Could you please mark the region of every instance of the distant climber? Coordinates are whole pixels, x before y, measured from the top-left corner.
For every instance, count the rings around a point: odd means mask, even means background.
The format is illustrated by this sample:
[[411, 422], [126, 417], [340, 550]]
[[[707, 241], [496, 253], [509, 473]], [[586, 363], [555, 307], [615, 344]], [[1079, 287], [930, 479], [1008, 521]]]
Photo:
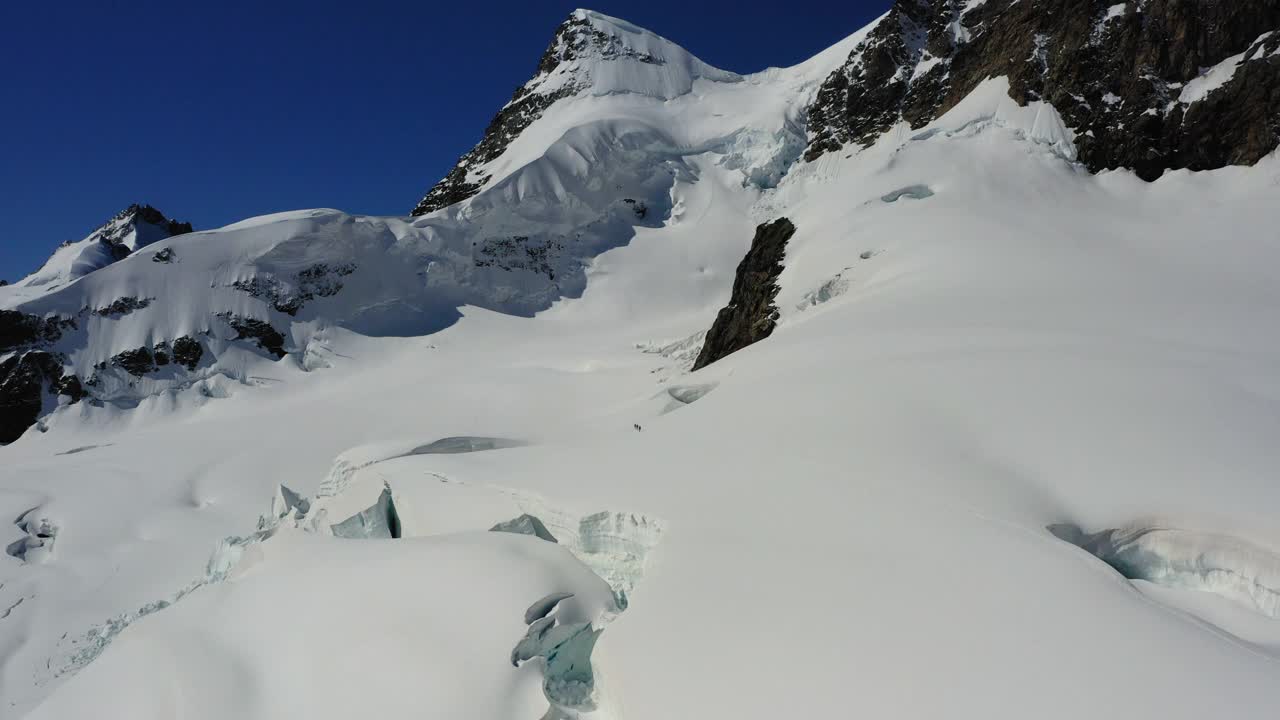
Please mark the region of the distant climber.
[[634, 424], [634, 429], [638, 432], [642, 431], [642, 427], [638, 424]]

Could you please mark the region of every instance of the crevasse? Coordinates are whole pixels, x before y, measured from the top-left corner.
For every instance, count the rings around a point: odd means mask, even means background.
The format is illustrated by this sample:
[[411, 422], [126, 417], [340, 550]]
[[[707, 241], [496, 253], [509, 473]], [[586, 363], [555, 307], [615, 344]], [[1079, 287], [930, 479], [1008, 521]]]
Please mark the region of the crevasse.
[[1135, 526], [1106, 530], [1089, 534], [1072, 524], [1051, 525], [1048, 530], [1061, 539], [1081, 547], [1114, 568], [1128, 579], [1143, 580], [1169, 587], [1206, 591], [1228, 598], [1253, 609], [1268, 617], [1280, 619], [1280, 554], [1234, 537], [1167, 527]]

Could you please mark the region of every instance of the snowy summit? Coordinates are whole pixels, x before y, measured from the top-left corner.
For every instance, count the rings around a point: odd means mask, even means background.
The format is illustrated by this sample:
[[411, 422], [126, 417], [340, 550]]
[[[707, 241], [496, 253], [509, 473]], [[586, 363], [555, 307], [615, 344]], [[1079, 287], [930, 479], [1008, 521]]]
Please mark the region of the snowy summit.
[[1207, 718], [1231, 709], [1263, 716], [1280, 701], [1280, 339], [1270, 329], [1280, 296], [1273, 269], [1280, 263], [1280, 4], [1155, 0], [896, 0], [879, 19], [802, 64], [744, 75], [711, 67], [677, 44], [617, 18], [574, 10], [472, 148], [401, 218], [307, 208], [199, 230], [134, 204], [84, 240], [63, 244], [38, 271], [0, 290], [0, 539], [0, 718], [67, 719], [458, 717], [476, 720], [837, 717], [942, 718]]

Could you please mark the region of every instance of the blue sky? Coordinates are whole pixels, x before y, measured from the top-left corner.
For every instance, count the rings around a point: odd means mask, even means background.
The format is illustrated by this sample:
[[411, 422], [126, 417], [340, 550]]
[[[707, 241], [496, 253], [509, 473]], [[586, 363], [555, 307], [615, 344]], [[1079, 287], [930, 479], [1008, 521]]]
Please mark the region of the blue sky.
[[[477, 140], [493, 114], [530, 75], [556, 27], [580, 2], [498, 0], [459, 3], [315, 0], [311, 2], [16, 0], [0, 3], [0, 231], [0, 278], [13, 281], [35, 269], [61, 240], [79, 239], [131, 202], [149, 203], [199, 229], [269, 212], [310, 207], [334, 207], [355, 213], [402, 214]], [[618, 2], [602, 0], [586, 6], [627, 19], [678, 42], [712, 65], [742, 72], [797, 63], [851, 33], [887, 8], [891, 0], [763, 3], [678, 1]]]

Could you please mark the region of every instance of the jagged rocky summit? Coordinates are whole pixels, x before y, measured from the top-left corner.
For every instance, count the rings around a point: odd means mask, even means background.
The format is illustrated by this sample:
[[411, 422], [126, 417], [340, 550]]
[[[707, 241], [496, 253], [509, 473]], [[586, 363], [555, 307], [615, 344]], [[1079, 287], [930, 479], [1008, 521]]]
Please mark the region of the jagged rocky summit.
[[142, 248], [174, 236], [193, 232], [192, 224], [167, 218], [161, 211], [149, 205], [132, 204], [114, 216], [82, 240], [64, 242], [37, 271], [12, 285], [32, 290], [51, 290], [119, 261]]

